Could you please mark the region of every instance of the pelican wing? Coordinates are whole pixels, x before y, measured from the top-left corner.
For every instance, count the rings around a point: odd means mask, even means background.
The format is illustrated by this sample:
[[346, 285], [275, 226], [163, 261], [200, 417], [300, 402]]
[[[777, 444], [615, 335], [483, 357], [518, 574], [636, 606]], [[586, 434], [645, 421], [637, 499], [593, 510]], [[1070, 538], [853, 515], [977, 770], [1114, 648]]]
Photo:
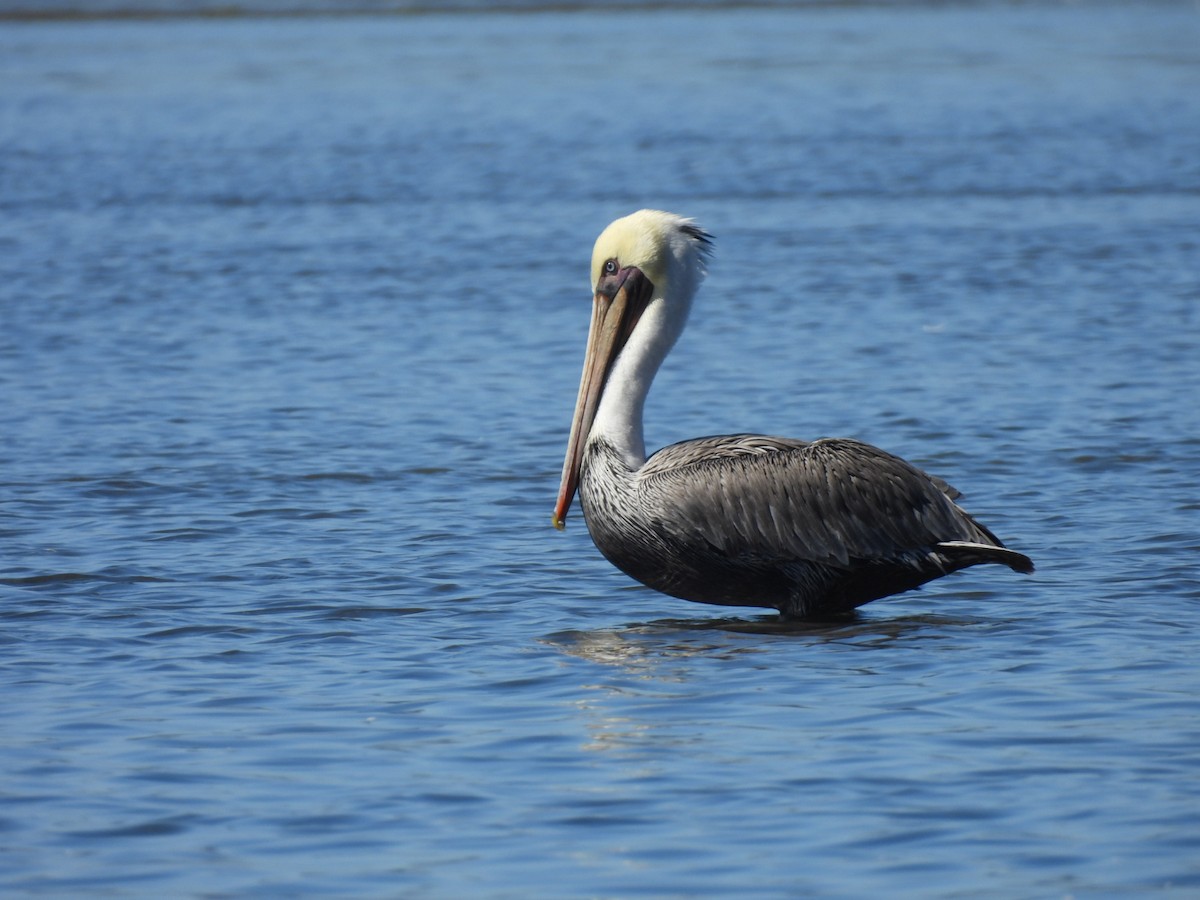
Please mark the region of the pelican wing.
[[811, 443], [757, 435], [729, 435], [689, 441], [662, 449], [645, 464], [638, 477], [649, 508], [657, 510], [658, 527], [670, 532], [671, 539], [695, 546], [704, 543], [730, 558], [767, 563], [810, 561], [844, 566], [853, 561], [899, 560], [945, 541], [994, 541], [995, 537], [981, 528], [949, 499], [958, 493], [902, 460], [870, 445], [847, 439], [822, 439]]

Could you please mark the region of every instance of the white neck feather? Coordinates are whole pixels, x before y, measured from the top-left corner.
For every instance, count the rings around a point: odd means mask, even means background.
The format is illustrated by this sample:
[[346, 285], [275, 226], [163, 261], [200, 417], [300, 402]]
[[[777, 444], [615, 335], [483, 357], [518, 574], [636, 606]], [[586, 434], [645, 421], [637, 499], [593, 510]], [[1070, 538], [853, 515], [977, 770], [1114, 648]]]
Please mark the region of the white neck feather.
[[601, 437], [621, 455], [631, 470], [638, 470], [646, 461], [643, 426], [644, 404], [656, 373], [683, 330], [699, 280], [698, 274], [681, 265], [672, 267], [660, 290], [656, 287], [654, 296], [610, 371], [589, 436], [590, 441]]

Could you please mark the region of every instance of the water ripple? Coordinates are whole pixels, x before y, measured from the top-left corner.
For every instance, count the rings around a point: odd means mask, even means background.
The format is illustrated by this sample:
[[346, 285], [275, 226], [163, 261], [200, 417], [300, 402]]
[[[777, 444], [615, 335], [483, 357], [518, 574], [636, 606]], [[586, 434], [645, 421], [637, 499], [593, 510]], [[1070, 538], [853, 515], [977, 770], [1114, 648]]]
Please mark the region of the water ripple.
[[[1196, 12], [1184, 4], [832, 4], [818, 11], [713, 4], [706, 10], [308, 18], [44, 22], [0, 29], [0, 208], [0, 331], [0, 670], [6, 703], [0, 746], [0, 893], [33, 895], [214, 896], [1126, 896], [1197, 888], [1196, 646], [1200, 448], [1197, 254], [1200, 133], [1188, 102], [1200, 93]], [[968, 509], [1040, 565], [1029, 580], [973, 569], [835, 621], [807, 623], [686, 604], [635, 586], [598, 555], [577, 515], [562, 534], [548, 524], [587, 324], [589, 241], [610, 218], [646, 204], [693, 214], [717, 235], [717, 257], [689, 325], [646, 402], [647, 445], [737, 430], [860, 437], [907, 457], [959, 487]]]

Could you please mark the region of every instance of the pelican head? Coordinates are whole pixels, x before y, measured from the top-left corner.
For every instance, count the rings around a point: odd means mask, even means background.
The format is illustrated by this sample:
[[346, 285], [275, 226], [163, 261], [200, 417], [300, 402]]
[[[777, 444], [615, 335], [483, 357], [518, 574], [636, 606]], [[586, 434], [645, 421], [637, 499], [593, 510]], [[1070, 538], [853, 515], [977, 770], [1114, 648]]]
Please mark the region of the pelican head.
[[[652, 377], [682, 330], [693, 297], [705, 275], [711, 237], [689, 219], [667, 212], [643, 209], [612, 222], [599, 236], [593, 250], [591, 269], [593, 309], [581, 382], [553, 518], [554, 527], [561, 529], [578, 486], [585, 445], [596, 421], [601, 398], [612, 383], [619, 382], [620, 401], [614, 408], [612, 425], [632, 436], [627, 443], [641, 453], [641, 408]], [[619, 361], [623, 366], [619, 377], [613, 373]]]
[[619, 276], [623, 270], [636, 270], [651, 283], [657, 296], [690, 302], [705, 273], [711, 237], [689, 219], [664, 211], [644, 209], [613, 221], [597, 238], [593, 250], [591, 268], [591, 284], [594, 295], [606, 286], [612, 288], [612, 276]]

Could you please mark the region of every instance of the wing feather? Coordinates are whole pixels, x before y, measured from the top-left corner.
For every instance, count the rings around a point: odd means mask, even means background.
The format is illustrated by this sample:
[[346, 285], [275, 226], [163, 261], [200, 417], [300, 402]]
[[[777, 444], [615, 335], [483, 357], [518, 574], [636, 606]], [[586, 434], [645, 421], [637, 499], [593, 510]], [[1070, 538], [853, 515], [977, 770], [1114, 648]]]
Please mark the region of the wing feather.
[[705, 438], [669, 446], [653, 456], [638, 473], [639, 487], [657, 523], [673, 540], [716, 548], [725, 555], [751, 563], [778, 564], [803, 560], [846, 566], [853, 561], [896, 560], [927, 550], [942, 541], [991, 541], [949, 498], [954, 489], [894, 456], [869, 445], [848, 439], [823, 439], [811, 443], [756, 435], [730, 435]]

